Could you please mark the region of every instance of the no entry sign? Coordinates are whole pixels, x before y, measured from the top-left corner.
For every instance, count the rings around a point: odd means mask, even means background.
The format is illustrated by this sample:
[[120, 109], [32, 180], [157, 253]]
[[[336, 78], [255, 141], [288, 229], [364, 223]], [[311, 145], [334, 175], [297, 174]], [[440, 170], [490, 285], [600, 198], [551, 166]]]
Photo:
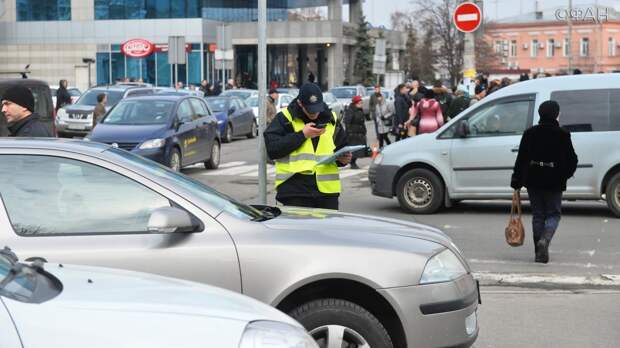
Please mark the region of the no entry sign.
[[466, 2], [459, 5], [456, 9], [454, 13], [453, 20], [457, 29], [462, 32], [466, 32], [467, 33], [475, 31], [480, 25], [482, 20], [482, 13], [479, 7], [475, 4], [470, 2]]

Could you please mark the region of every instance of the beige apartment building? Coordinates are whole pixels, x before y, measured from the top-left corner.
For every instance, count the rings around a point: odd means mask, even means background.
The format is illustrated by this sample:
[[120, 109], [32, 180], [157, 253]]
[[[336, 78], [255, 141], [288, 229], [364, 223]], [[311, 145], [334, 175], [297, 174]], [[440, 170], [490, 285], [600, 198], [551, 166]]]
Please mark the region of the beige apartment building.
[[593, 5], [579, 7], [573, 10], [571, 37], [569, 44], [569, 27], [567, 21], [568, 12], [564, 7], [530, 13], [515, 17], [503, 19], [485, 26], [485, 36], [499, 57], [500, 68], [512, 70], [529, 70], [533, 73], [542, 73], [560, 74], [568, 72], [569, 64], [569, 54], [572, 54], [572, 69], [578, 68], [584, 73], [591, 73], [620, 71], [620, 13], [611, 8]]

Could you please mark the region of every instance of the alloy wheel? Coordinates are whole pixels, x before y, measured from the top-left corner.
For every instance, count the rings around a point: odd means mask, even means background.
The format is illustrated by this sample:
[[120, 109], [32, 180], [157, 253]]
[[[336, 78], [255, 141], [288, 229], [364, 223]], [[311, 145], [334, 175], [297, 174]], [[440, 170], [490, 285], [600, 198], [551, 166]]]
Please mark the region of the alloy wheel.
[[315, 339], [320, 348], [341, 348], [345, 347], [350, 348], [370, 348], [370, 346], [364, 337], [350, 328], [338, 325], [326, 325], [314, 329], [309, 332], [311, 336]]

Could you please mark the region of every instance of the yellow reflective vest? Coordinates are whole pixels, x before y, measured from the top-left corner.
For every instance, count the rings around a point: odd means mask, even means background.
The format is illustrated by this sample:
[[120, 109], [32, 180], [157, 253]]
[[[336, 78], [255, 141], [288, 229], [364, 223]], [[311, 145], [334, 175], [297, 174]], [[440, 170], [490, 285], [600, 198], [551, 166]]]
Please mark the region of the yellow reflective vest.
[[[276, 189], [280, 185], [295, 174], [315, 175], [318, 189], [323, 193], [340, 193], [341, 189], [341, 184], [339, 178], [339, 171], [336, 163], [323, 164], [317, 165], [317, 162], [326, 157], [333, 156], [336, 146], [334, 142], [335, 125], [331, 123], [327, 124], [325, 133], [319, 137], [319, 141], [315, 152], [311, 137], [306, 139], [300, 147], [287, 156], [276, 160], [276, 178], [275, 185]], [[292, 125], [295, 132], [302, 131], [305, 125], [303, 120], [293, 117], [286, 107], [282, 113]], [[337, 121], [336, 113], [332, 112], [335, 121]]]

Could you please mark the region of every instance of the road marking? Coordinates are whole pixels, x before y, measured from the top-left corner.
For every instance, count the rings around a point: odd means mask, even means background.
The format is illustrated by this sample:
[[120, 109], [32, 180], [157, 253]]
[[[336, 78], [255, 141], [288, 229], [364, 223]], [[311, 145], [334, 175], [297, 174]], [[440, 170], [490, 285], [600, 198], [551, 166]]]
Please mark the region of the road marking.
[[231, 161], [233, 162], [228, 162], [221, 164], [220, 164], [219, 168], [226, 168], [243, 165], [247, 163], [248, 162], [242, 161]]
[[235, 166], [228, 168], [222, 170], [218, 169], [214, 171], [211, 171], [199, 174], [205, 176], [213, 176], [234, 175], [238, 175], [250, 172], [254, 170], [257, 170], [258, 164], [251, 164], [249, 165]]
[[[256, 171], [248, 172], [250, 173], [241, 174], [241, 176], [248, 177], [258, 177], [258, 170], [254, 170]], [[269, 166], [267, 169], [267, 175], [270, 176], [274, 176], [276, 171], [275, 167], [273, 166]]]
[[604, 274], [589, 276], [572, 276], [552, 274], [517, 273], [502, 273], [480, 272], [474, 272], [473, 276], [485, 285], [494, 284], [510, 285], [513, 284], [543, 284], [566, 285], [582, 285], [605, 286], [620, 286], [620, 275], [610, 274]]

